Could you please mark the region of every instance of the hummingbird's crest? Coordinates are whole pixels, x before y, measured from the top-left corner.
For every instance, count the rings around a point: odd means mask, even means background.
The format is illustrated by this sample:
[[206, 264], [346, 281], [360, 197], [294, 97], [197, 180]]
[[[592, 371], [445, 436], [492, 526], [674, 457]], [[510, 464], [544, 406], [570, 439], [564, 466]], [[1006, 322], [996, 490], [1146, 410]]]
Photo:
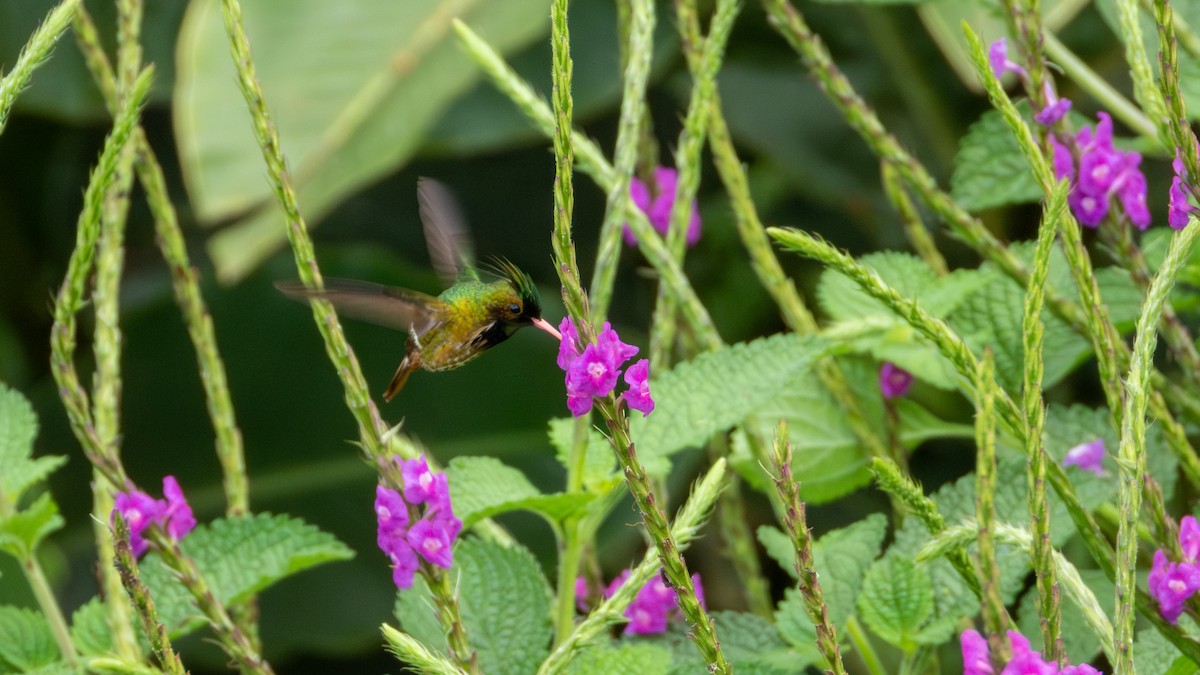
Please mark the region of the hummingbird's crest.
[[446, 286], [463, 279], [479, 279], [474, 267], [473, 243], [469, 228], [455, 197], [442, 182], [422, 176], [418, 181], [419, 213], [432, 264]]
[[499, 256], [492, 256], [488, 263], [484, 263], [481, 268], [509, 282], [520, 297], [523, 310], [522, 315], [531, 318], [541, 318], [542, 311], [539, 291], [530, 276], [507, 259]]

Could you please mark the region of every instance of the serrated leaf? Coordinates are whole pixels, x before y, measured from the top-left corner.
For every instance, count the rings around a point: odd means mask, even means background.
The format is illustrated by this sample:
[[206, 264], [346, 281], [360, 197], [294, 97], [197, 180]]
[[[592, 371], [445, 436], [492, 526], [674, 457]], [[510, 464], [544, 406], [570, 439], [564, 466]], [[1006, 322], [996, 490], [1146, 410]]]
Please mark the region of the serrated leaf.
[[[476, 651], [481, 671], [488, 673], [532, 673], [549, 652], [549, 641], [552, 633], [549, 619], [550, 589], [538, 563], [528, 550], [517, 544], [507, 548], [490, 541], [468, 538], [456, 545], [451, 573], [456, 581], [463, 621], [470, 644]], [[437, 652], [446, 649], [445, 637], [432, 616], [434, 603], [423, 581], [399, 593], [396, 605], [396, 614], [405, 631]]]
[[30, 671], [53, 664], [61, 659], [47, 620], [38, 611], [6, 605], [0, 607], [0, 666], [19, 672]]
[[29, 559], [43, 538], [64, 526], [64, 522], [58, 511], [58, 507], [49, 493], [43, 493], [26, 508], [0, 520], [0, 550], [9, 552], [21, 560]]
[[862, 591], [857, 604], [860, 615], [868, 626], [881, 638], [891, 644], [907, 651], [917, 646], [921, 629], [934, 612], [933, 589], [926, 571], [908, 558], [897, 556], [886, 556], [870, 566], [864, 578]]
[[736, 425], [780, 392], [792, 381], [808, 372], [814, 361], [829, 351], [828, 343], [816, 337], [791, 334], [778, 334], [770, 337], [733, 345], [697, 356], [694, 360], [680, 364], [651, 380], [651, 390], [656, 402], [655, 412], [644, 418], [637, 416], [631, 417], [631, 429], [638, 455], [652, 475], [660, 475], [667, 465], [665, 458], [682, 449], [702, 444], [712, 435]]
[[[523, 46], [545, 34], [547, 14], [543, 3], [533, 0], [493, 0], [489, 2], [464, 2], [456, 0], [410, 0], [403, 2], [295, 0], [285, 3], [249, 3], [243, 8], [245, 26], [253, 45], [255, 68], [289, 163], [291, 178], [311, 227], [345, 197], [406, 163], [449, 105], [475, 83], [480, 73], [469, 56], [459, 47], [449, 19], [456, 16], [474, 28], [501, 54]], [[285, 228], [264, 173], [262, 154], [251, 134], [251, 122], [236, 79], [217, 1], [191, 2], [180, 31], [174, 112], [176, 133], [185, 178], [198, 219], [209, 226], [240, 215], [247, 218], [213, 236], [208, 246], [219, 276], [225, 280], [239, 279], [285, 242]]]
[[28, 400], [19, 392], [0, 382], [0, 468], [0, 499], [4, 499], [13, 507], [19, 503], [26, 490], [43, 479], [67, 460], [61, 456], [46, 456], [32, 459], [33, 446], [38, 430], [38, 420]]
[[668, 672], [671, 660], [671, 653], [661, 646], [650, 644], [623, 643], [615, 646], [607, 645], [587, 648], [579, 652], [564, 671], [570, 675], [661, 675]]
[[[1024, 357], [1023, 353], [1024, 331], [1022, 324], [1024, 309], [1024, 289], [1008, 277], [994, 275], [990, 283], [978, 289], [949, 316], [950, 325], [961, 335], [977, 355], [986, 347], [990, 347], [995, 355], [997, 379], [1007, 391], [1018, 391], [1023, 372]], [[1044, 347], [1044, 387], [1052, 387], [1092, 354], [1091, 342], [1048, 311], [1044, 311], [1042, 317], [1045, 326]], [[1096, 270], [1096, 277], [1110, 318], [1120, 331], [1128, 329], [1136, 319], [1140, 305], [1140, 297], [1127, 272], [1114, 268]], [[1063, 254], [1056, 247], [1051, 256], [1049, 282], [1058, 293], [1067, 297], [1077, 297], [1077, 291]], [[1028, 245], [1013, 245], [1012, 250], [1028, 262], [1030, 249]], [[991, 269], [991, 264], [985, 264], [984, 269]]]
[[718, 626], [720, 642], [727, 659], [738, 666], [738, 672], [778, 673], [795, 673], [807, 664], [799, 661], [796, 650], [790, 649], [772, 623], [763, 617], [743, 612], [719, 611], [712, 613], [713, 620]]
[[[1035, 202], [1043, 196], [1043, 190], [1034, 177], [1027, 162], [1001, 113], [995, 110], [988, 110], [970, 127], [960, 143], [951, 178], [951, 194], [956, 202], [969, 211], [978, 211], [999, 206]], [[1019, 109], [1028, 122], [1030, 118], [1028, 105], [1020, 104]]]
[[514, 510], [524, 509], [533, 511], [555, 522], [586, 506], [595, 496], [588, 494], [543, 494], [518, 470], [508, 466], [496, 458], [483, 456], [453, 458], [446, 471], [455, 513], [468, 528], [481, 519]]
[[[778, 397], [762, 405], [748, 421], [761, 437], [770, 437], [779, 419], [787, 419], [793, 452], [792, 472], [800, 487], [801, 500], [811, 504], [827, 503], [867, 484], [870, 480], [867, 454], [842, 411], [842, 407], [825, 388], [805, 379], [799, 379], [782, 391]], [[880, 438], [890, 435], [885, 409], [878, 385], [878, 371], [875, 363], [859, 358], [836, 358], [845, 382], [857, 402], [864, 419]], [[949, 423], [939, 419], [914, 400], [903, 399], [895, 403], [899, 425], [896, 438], [909, 450], [932, 438], [973, 438], [973, 428], [964, 425]], [[732, 463], [748, 482], [760, 491], [774, 490], [754, 453], [750, 452], [745, 438], [737, 433], [734, 440]]]
[[[236, 603], [247, 599], [280, 580], [321, 563], [352, 558], [354, 553], [334, 537], [301, 520], [284, 515], [255, 514], [249, 516], [219, 519], [199, 526], [179, 543], [184, 554], [191, 557], [216, 598], [223, 603]], [[150, 589], [158, 610], [160, 620], [175, 637], [198, 627], [202, 621], [192, 602], [191, 596], [158, 556], [151, 554], [140, 564], [143, 580]]]
[[[1137, 632], [1133, 647], [1133, 654], [1135, 669], [1137, 673], [1162, 673], [1166, 675], [1193, 675], [1200, 672], [1200, 668], [1177, 649], [1170, 641], [1154, 628], [1146, 628]], [[1196, 625], [1187, 615], [1180, 617], [1180, 627], [1186, 635], [1195, 635]]]
[[[841, 628], [854, 611], [856, 600], [860, 593], [865, 573], [878, 556], [887, 530], [887, 518], [881, 514], [873, 514], [844, 528], [828, 531], [813, 544], [814, 562], [830, 619], [835, 625]], [[789, 537], [775, 527], [760, 527], [757, 534], [768, 554], [795, 579], [795, 554]], [[802, 630], [793, 629], [788, 633], [793, 636], [812, 634], [812, 625], [803, 609], [800, 596], [790, 593], [780, 607], [780, 613], [793, 614], [798, 608], [800, 615], [791, 617], [791, 621], [799, 626], [808, 625]], [[795, 602], [797, 607], [784, 606]]]
[[[616, 460], [611, 445], [601, 434], [592, 427], [588, 427], [586, 452], [583, 470], [583, 485], [590, 491], [606, 491], [606, 487], [613, 478], [616, 467]], [[571, 446], [573, 446], [576, 420], [572, 418], [557, 418], [549, 421], [549, 434], [550, 440], [556, 451], [556, 458], [564, 468], [569, 468]]]
[[99, 597], [94, 597], [82, 605], [73, 613], [71, 621], [71, 634], [72, 642], [83, 656], [94, 657], [110, 654], [113, 650], [112, 634], [107, 625], [106, 607]]

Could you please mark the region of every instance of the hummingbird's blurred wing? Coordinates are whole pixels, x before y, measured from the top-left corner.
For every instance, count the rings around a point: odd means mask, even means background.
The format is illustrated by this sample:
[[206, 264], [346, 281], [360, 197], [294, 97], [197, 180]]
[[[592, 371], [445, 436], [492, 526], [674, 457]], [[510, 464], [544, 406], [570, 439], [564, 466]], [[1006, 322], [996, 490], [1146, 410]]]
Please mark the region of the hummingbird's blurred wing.
[[473, 268], [473, 243], [468, 226], [459, 206], [451, 191], [442, 182], [421, 176], [418, 181], [419, 212], [432, 264], [447, 286], [463, 278], [479, 279]]
[[326, 278], [324, 290], [309, 288], [298, 282], [286, 281], [275, 281], [275, 287], [291, 299], [303, 302], [315, 299], [323, 299], [332, 303], [339, 313], [357, 319], [406, 332], [413, 331], [420, 337], [440, 320], [444, 304], [441, 300], [425, 294], [407, 289], [348, 279]]

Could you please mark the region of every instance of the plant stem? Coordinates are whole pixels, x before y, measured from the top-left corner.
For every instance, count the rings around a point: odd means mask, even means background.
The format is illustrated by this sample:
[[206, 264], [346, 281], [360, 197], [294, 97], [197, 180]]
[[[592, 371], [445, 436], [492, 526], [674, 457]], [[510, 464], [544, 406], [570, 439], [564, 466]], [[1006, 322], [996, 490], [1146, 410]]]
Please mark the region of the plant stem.
[[50, 55], [57, 41], [70, 25], [72, 13], [81, 0], [62, 0], [47, 16], [22, 49], [6, 75], [0, 81], [0, 133], [4, 131], [10, 113], [18, 95], [27, 87], [33, 73]]
[[36, 551], [32, 551], [28, 557], [21, 559], [21, 567], [41, 611], [47, 621], [56, 644], [64, 660], [72, 669], [80, 668], [80, 660], [72, 640], [68, 623], [59, 606], [43, 569], [36, 557]]
[[862, 659], [869, 675], [886, 675], [886, 671], [867, 634], [854, 616], [849, 616], [846, 621], [847, 634], [851, 643]]

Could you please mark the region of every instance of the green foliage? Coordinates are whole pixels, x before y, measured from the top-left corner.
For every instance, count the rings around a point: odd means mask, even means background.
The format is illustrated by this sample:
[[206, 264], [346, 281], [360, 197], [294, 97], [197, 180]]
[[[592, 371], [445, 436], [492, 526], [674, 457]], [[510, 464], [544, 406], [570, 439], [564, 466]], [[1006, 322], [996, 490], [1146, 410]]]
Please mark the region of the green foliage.
[[[1096, 637], [1086, 621], [1083, 613], [1074, 602], [1069, 600], [1066, 593], [1061, 603], [1062, 621], [1062, 637], [1068, 660], [1075, 664], [1089, 662], [1099, 654], [1101, 649]], [[1020, 632], [1035, 641], [1032, 636], [1040, 635], [1040, 614], [1037, 607], [1037, 588], [1032, 588], [1022, 596], [1015, 617]], [[1081, 577], [1097, 598], [1104, 599], [1113, 597], [1114, 586], [1101, 571], [1093, 569], [1079, 571]], [[1164, 672], [1165, 669], [1147, 669], [1143, 671], [1139, 672]]]
[[[970, 211], [978, 211], [994, 207], [1033, 202], [1043, 197], [1043, 190], [1034, 177], [1027, 161], [1001, 113], [996, 110], [987, 110], [961, 140], [951, 180], [951, 194], [962, 207]], [[1028, 104], [1018, 106], [1027, 122], [1031, 122]]]
[[906, 557], [887, 556], [873, 563], [864, 578], [862, 592], [857, 603], [860, 614], [868, 626], [884, 640], [906, 651], [910, 651], [919, 645], [933, 645], [947, 640], [956, 629], [957, 619], [949, 616], [935, 617], [934, 590], [926, 569]]
[[[1159, 632], [1152, 628], [1147, 628], [1137, 633], [1133, 648], [1135, 665], [1138, 673], [1162, 673], [1166, 675], [1194, 675], [1200, 672], [1200, 667], [1185, 656]], [[1181, 627], [1189, 634], [1194, 634], [1195, 624], [1189, 617], [1183, 616], [1180, 620]]]
[[[809, 378], [797, 378], [772, 399], [762, 404], [746, 424], [762, 438], [769, 438], [780, 419], [788, 419], [790, 441], [794, 452], [792, 467], [794, 477], [799, 482], [801, 499], [812, 504], [825, 503], [844, 496], [869, 483], [868, 457], [837, 402], [829, 391]], [[854, 396], [865, 419], [879, 437], [886, 438], [889, 434], [884, 405], [878, 386], [877, 364], [862, 359], [837, 357], [837, 362], [845, 377], [847, 388]], [[897, 436], [904, 447], [911, 449], [932, 438], [972, 437], [973, 431], [970, 427], [941, 420], [915, 401], [903, 399], [894, 402], [899, 422]], [[774, 490], [745, 434], [736, 434], [731, 462], [747, 482], [762, 491]]]
[[[785, 643], [775, 625], [763, 618], [746, 612], [715, 611], [712, 616], [718, 627], [722, 648], [730, 662], [736, 664], [737, 672], [767, 675], [783, 675], [796, 672], [812, 661]], [[662, 637], [671, 649], [671, 666], [669, 672], [673, 675], [682, 675], [704, 671], [705, 665], [689, 638], [680, 632], [672, 630]]]
[[38, 420], [28, 400], [19, 392], [0, 382], [0, 464], [4, 469], [0, 474], [0, 499], [4, 500], [9, 508], [15, 507], [29, 488], [44, 479], [66, 461], [66, 457], [54, 456], [32, 457], [34, 439], [38, 432]]
[[[450, 104], [474, 84], [479, 71], [457, 45], [448, 17], [458, 14], [446, 0], [392, 3], [361, 0], [333, 5], [317, 0], [286, 3], [246, 3], [243, 9], [254, 52], [255, 64], [288, 157], [302, 208], [312, 223], [330, 211], [340, 200], [407, 162]], [[231, 128], [245, 129], [249, 121], [239, 94], [217, 3], [193, 3], [181, 27], [175, 122], [183, 168], [194, 208], [201, 222], [213, 224], [235, 216], [245, 220], [212, 238], [210, 248], [219, 276], [229, 279], [241, 278], [286, 241], [268, 182], [262, 180], [262, 155], [244, 134], [229, 133]], [[502, 53], [525, 45], [546, 32], [545, 4], [534, 0], [508, 0], [473, 5], [458, 17], [489, 38]]]
[[49, 625], [44, 617], [36, 611], [11, 606], [1, 605], [0, 610], [0, 669], [22, 672], [32, 671], [52, 664], [60, 660], [60, 654], [54, 642]]
[[71, 618], [71, 634], [72, 642], [82, 655], [92, 657], [104, 655], [111, 653], [113, 648], [112, 634], [107, 624], [107, 607], [99, 597], [95, 597], [79, 607], [73, 614]]
[[6, 551], [22, 560], [30, 559], [42, 539], [62, 527], [64, 522], [58, 511], [58, 507], [49, 493], [43, 493], [26, 508], [0, 520], [0, 550]]
[[671, 370], [652, 379], [651, 385], [656, 403], [655, 413], [649, 417], [632, 416], [631, 430], [638, 454], [652, 475], [659, 475], [666, 465], [661, 460], [680, 450], [702, 444], [713, 434], [730, 428], [739, 423], [793, 382], [807, 373], [815, 360], [829, 351], [828, 344], [818, 338], [793, 334], [779, 334], [701, 354], [691, 361], [678, 364]]
[[[536, 560], [528, 550], [516, 544], [507, 548], [486, 540], [466, 538], [456, 546], [451, 570], [462, 609], [462, 617], [471, 646], [476, 650], [481, 670], [488, 673], [531, 673], [548, 653], [551, 632], [549, 619], [550, 601], [549, 586]], [[434, 651], [443, 651], [446, 645], [441, 630], [433, 616], [433, 602], [427, 587], [419, 578], [412, 588], [398, 593], [395, 611], [404, 630]]]
[[[616, 460], [610, 443], [595, 428], [589, 427], [587, 431], [587, 442], [585, 460], [583, 470], [583, 485], [591, 492], [601, 492], [615, 480]], [[550, 440], [556, 451], [556, 458], [564, 467], [569, 469], [569, 455], [573, 442], [574, 430], [576, 422], [573, 418], [556, 418], [549, 421], [549, 432]]]
[[666, 649], [658, 645], [642, 643], [623, 643], [614, 646], [606, 645], [584, 649], [574, 659], [564, 671], [570, 675], [658, 675], [667, 673], [671, 662], [671, 653]]
[[455, 457], [446, 469], [456, 516], [462, 519], [465, 527], [469, 527], [483, 518], [518, 509], [526, 509], [542, 515], [552, 522], [557, 522], [584, 507], [594, 498], [590, 494], [543, 494], [519, 471], [492, 457]]
[[[183, 553], [191, 557], [216, 598], [223, 603], [241, 602], [287, 577], [319, 564], [353, 557], [354, 553], [337, 539], [298, 519], [283, 515], [257, 514], [252, 516], [219, 519], [199, 526], [179, 543]], [[161, 621], [173, 635], [181, 635], [198, 627], [201, 622], [189, 593], [157, 555], [150, 555], [140, 565], [144, 582], [150, 588]]]

